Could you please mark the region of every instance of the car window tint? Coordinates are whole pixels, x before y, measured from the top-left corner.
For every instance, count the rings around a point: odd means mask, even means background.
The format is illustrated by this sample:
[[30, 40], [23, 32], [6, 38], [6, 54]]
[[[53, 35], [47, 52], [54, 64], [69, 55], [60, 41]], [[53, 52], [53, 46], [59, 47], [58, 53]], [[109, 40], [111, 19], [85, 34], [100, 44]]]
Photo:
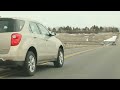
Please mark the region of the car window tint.
[[31, 32], [36, 34], [40, 34], [40, 32], [38, 26], [37, 27], [36, 23], [30, 22], [29, 26], [30, 24], [30, 28], [29, 28]]
[[49, 35], [49, 33], [47, 29], [42, 25], [41, 24], [37, 24], [40, 30], [43, 35]]

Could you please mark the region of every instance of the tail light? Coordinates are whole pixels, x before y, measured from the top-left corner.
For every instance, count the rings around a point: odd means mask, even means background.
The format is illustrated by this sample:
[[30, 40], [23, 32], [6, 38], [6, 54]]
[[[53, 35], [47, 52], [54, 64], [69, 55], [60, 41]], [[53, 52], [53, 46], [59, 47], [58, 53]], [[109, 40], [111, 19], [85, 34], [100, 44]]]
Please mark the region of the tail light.
[[21, 34], [15, 33], [11, 35], [11, 46], [16, 46], [20, 43], [22, 36]]

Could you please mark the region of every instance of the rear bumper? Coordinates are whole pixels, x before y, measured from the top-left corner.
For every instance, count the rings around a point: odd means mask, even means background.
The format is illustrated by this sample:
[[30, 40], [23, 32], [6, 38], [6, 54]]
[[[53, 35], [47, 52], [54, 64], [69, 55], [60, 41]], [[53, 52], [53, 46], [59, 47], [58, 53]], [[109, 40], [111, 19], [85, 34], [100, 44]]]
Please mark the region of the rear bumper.
[[16, 47], [11, 47], [8, 53], [6, 54], [0, 54], [0, 59], [4, 61], [8, 61], [6, 60], [13, 61], [25, 61], [26, 54], [24, 50], [23, 49], [19, 49]]
[[0, 60], [3, 61], [25, 61], [25, 58], [22, 56], [17, 56], [15, 53], [15, 55], [3, 54], [5, 55], [0, 55]]
[[7, 61], [9, 60], [5, 61], [4, 61], [0, 59], [0, 67], [14, 67], [23, 66], [24, 64], [24, 62], [22, 61]]

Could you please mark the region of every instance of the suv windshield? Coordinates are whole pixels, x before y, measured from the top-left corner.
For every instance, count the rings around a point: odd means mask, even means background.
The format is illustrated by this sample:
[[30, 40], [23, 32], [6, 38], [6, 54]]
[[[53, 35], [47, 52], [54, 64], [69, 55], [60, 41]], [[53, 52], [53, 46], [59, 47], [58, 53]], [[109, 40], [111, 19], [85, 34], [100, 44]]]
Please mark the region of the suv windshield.
[[0, 33], [9, 32], [17, 32], [21, 30], [24, 25], [24, 21], [20, 20], [16, 20], [12, 19], [1, 18], [0, 21]]

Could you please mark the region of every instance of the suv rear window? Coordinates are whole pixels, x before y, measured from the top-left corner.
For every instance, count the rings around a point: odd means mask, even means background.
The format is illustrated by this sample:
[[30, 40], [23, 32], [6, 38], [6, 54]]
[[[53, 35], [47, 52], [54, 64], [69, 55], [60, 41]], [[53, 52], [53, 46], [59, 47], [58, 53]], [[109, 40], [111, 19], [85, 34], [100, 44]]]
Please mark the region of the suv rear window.
[[16, 27], [16, 31], [21, 31], [25, 23], [25, 21], [21, 20], [16, 20], [16, 25], [15, 23]]
[[17, 32], [21, 31], [23, 27], [25, 22], [21, 20], [8, 19], [4, 18], [6, 19], [2, 18], [0, 18], [0, 33], [9, 32]]
[[1, 21], [0, 19], [0, 33], [5, 32], [11, 32], [9, 31], [13, 30], [11, 24], [10, 26], [9, 21]]

